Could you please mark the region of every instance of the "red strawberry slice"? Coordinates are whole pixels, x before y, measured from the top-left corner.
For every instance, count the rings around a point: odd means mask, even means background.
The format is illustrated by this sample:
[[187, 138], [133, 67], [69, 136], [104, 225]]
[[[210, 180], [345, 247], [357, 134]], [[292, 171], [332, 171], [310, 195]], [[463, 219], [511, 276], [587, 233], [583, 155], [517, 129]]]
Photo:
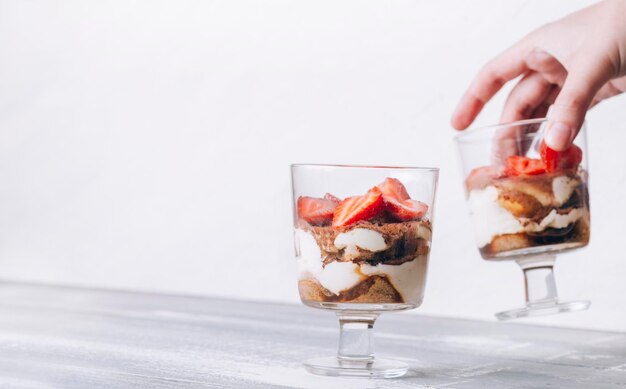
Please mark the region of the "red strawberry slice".
[[428, 209], [427, 205], [416, 200], [411, 200], [409, 195], [404, 185], [397, 179], [387, 177], [384, 182], [378, 185], [378, 187], [383, 194], [383, 198], [388, 215], [395, 221], [407, 221], [421, 218], [425, 215]]
[[321, 225], [328, 224], [332, 221], [334, 212], [338, 203], [334, 201], [326, 199], [302, 196], [298, 198], [297, 205], [298, 216], [313, 225]]
[[382, 183], [377, 186], [380, 190], [384, 197], [388, 197], [402, 201], [410, 199], [410, 197], [404, 185], [397, 179], [388, 177]]
[[324, 199], [332, 201], [338, 204], [339, 203], [341, 202], [341, 199], [329, 193], [327, 193], [324, 195]]
[[423, 217], [427, 213], [429, 206], [419, 201], [415, 200], [408, 199], [403, 201], [399, 201], [387, 198], [385, 200], [387, 209], [392, 217], [397, 220], [402, 221], [408, 221], [418, 219]]
[[582, 151], [577, 145], [571, 145], [566, 151], [559, 152], [548, 147], [546, 143], [543, 140], [540, 147], [540, 153], [541, 159], [545, 164], [548, 172], [554, 172], [560, 170], [576, 169], [582, 161]]
[[530, 175], [537, 175], [542, 174], [546, 172], [546, 167], [545, 163], [541, 160], [537, 159], [532, 159], [527, 157], [521, 156], [511, 156], [507, 158], [506, 163], [505, 174], [509, 176]]
[[368, 220], [380, 214], [384, 206], [382, 193], [376, 186], [368, 191], [365, 195], [350, 197], [345, 199], [336, 207], [332, 223], [332, 228], [339, 228], [348, 226], [362, 220]]

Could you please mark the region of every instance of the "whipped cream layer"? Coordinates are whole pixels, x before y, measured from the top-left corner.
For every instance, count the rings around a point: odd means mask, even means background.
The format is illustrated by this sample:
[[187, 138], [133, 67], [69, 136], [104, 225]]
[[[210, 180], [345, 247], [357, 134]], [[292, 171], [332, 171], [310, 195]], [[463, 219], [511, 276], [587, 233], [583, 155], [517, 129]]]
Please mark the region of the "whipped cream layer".
[[[342, 262], [334, 261], [324, 265], [321, 251], [312, 235], [301, 229], [296, 229], [295, 235], [296, 243], [296, 255], [300, 280], [315, 278], [322, 287], [337, 295], [343, 291], [353, 287], [368, 277], [374, 275], [385, 276], [402, 297], [404, 301], [411, 301], [420, 297], [424, 290], [428, 255], [418, 255], [415, 259], [399, 265], [386, 265], [381, 263], [374, 266], [364, 263], [358, 264], [350, 261]], [[374, 251], [382, 251], [387, 247], [381, 233], [363, 228], [357, 228], [338, 235], [335, 240], [335, 244], [338, 248], [353, 249], [359, 248]], [[418, 232], [419, 236], [430, 242], [430, 229], [422, 227]]]
[[345, 249], [345, 253], [349, 255], [358, 255], [359, 251], [358, 248], [372, 252], [384, 251], [388, 247], [383, 236], [379, 232], [364, 228], [356, 228], [346, 232], [338, 234], [334, 241], [335, 247], [339, 249]]
[[[468, 200], [477, 246], [482, 247], [490, 243], [494, 236], [506, 234], [512, 234], [524, 232], [539, 232], [549, 228], [562, 229], [575, 222], [584, 216], [585, 212], [583, 208], [573, 208], [569, 213], [561, 215], [554, 209], [539, 222], [531, 221], [527, 219], [518, 219], [499, 204], [498, 199], [499, 194], [497, 188], [491, 185], [483, 189], [470, 191]], [[560, 205], [567, 201], [580, 181], [563, 176], [553, 179], [553, 190], [555, 202]]]

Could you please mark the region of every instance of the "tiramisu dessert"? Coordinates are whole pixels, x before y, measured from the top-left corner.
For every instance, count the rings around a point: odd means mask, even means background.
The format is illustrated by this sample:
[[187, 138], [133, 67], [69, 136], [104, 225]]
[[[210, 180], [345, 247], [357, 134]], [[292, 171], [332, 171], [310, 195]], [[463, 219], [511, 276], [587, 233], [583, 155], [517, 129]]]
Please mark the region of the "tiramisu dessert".
[[405, 187], [397, 178], [386, 178], [382, 183], [372, 188], [365, 194], [346, 198], [342, 200], [328, 193], [323, 198], [301, 197], [297, 199], [296, 244], [296, 254], [299, 272], [299, 292], [303, 302], [313, 306], [319, 303], [408, 304], [418, 306], [423, 298], [428, 258], [431, 241], [431, 224], [427, 216], [428, 206], [420, 201], [411, 199]]
[[584, 246], [588, 244], [590, 233], [590, 223], [587, 181], [587, 172], [581, 168], [582, 150], [574, 145], [562, 152], [556, 152], [542, 142], [540, 149], [540, 159], [534, 159], [522, 156], [510, 156], [503, 167], [486, 166], [474, 169], [466, 179], [466, 188], [476, 239], [482, 255], [486, 259], [525, 255], [540, 252], [565, 250]]

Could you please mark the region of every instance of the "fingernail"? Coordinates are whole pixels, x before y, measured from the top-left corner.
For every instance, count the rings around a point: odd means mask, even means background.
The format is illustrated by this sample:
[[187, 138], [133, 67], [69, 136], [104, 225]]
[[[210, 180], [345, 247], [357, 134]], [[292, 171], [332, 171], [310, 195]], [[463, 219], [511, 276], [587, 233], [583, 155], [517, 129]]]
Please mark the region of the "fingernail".
[[569, 126], [561, 122], [551, 123], [551, 125], [546, 129], [545, 140], [547, 145], [551, 148], [558, 151], [562, 151], [568, 147], [571, 140], [571, 130]]

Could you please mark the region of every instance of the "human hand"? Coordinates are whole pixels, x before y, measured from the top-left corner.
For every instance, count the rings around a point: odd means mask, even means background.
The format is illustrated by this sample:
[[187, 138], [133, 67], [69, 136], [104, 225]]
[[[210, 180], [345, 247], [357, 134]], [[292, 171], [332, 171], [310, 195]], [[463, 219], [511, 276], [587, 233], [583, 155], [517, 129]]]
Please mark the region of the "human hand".
[[584, 122], [586, 111], [601, 101], [626, 91], [626, 0], [606, 0], [571, 14], [555, 22], [543, 26], [528, 35], [482, 68], [460, 101], [452, 117], [452, 126], [460, 131], [471, 124], [487, 102], [500, 90], [503, 85], [517, 77], [522, 76], [507, 98], [501, 118], [502, 123], [544, 116], [552, 104], [549, 120], [544, 139], [549, 147], [560, 152], [570, 146]]

